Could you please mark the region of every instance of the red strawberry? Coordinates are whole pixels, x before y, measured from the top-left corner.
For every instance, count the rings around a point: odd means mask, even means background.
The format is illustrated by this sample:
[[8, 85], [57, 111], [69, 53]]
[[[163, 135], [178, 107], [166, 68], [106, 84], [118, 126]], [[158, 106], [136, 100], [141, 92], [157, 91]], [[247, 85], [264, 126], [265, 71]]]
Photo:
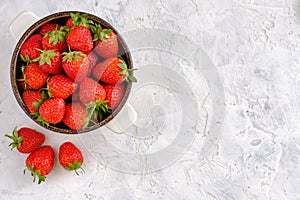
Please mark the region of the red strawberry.
[[41, 133], [37, 131], [30, 128], [24, 127], [18, 130], [14, 129], [12, 135], [4, 135], [7, 137], [13, 140], [13, 142], [8, 146], [12, 146], [12, 148], [15, 148], [16, 147], [19, 152], [24, 153], [30, 153], [34, 151], [40, 147], [44, 142], [45, 140], [45, 136]]
[[75, 91], [76, 85], [70, 78], [62, 74], [52, 76], [48, 82], [48, 86], [47, 87], [51, 97], [58, 97], [64, 99], [68, 98], [71, 94]]
[[26, 166], [27, 168], [31, 173], [34, 178], [33, 182], [34, 180], [35, 182], [36, 177], [38, 177], [38, 184], [45, 181], [45, 176], [49, 174], [51, 171], [53, 167], [54, 163], [54, 159], [55, 155], [54, 151], [52, 147], [48, 145], [41, 147], [29, 155], [26, 160]]
[[68, 46], [65, 40], [67, 33], [66, 27], [62, 27], [58, 30], [54, 30], [46, 33], [43, 38], [42, 41], [42, 46], [44, 50], [56, 50], [62, 52], [67, 51], [68, 47]]
[[44, 71], [50, 74], [60, 74], [62, 71], [61, 65], [62, 59], [61, 53], [59, 51], [55, 50], [41, 50], [41, 54], [40, 55], [36, 60], [40, 61], [39, 62], [39, 64], [43, 71]]
[[90, 64], [90, 69], [92, 69], [96, 64], [98, 60], [98, 56], [96, 54], [91, 51], [88, 55], [87, 54]]
[[107, 104], [112, 110], [116, 108], [120, 103], [121, 102], [124, 95], [124, 89], [125, 89], [123, 84], [119, 84], [115, 85], [105, 84], [103, 86], [106, 92], [106, 100], [108, 100]]
[[123, 80], [135, 82], [137, 81], [135, 77], [129, 73], [134, 69], [128, 69], [126, 63], [120, 58], [110, 58], [108, 59], [107, 59], [103, 62], [98, 64], [93, 70], [93, 74], [97, 79], [109, 84], [114, 84], [121, 83]]
[[42, 92], [29, 90], [27, 90], [23, 92], [22, 97], [23, 100], [29, 113], [33, 113], [38, 111], [40, 104], [44, 101], [42, 100], [46, 98], [43, 98]]
[[45, 25], [41, 26], [39, 33], [42, 35], [44, 35], [49, 32], [55, 30], [59, 30], [61, 26], [59, 24], [53, 23], [46, 23], [48, 24], [43, 24]]
[[21, 88], [21, 91], [23, 91], [27, 89], [25, 83], [24, 75], [22, 74], [21, 73], [18, 77], [17, 81], [17, 85], [20, 90]]
[[84, 120], [88, 113], [85, 107], [82, 103], [78, 102], [76, 102], [74, 103], [68, 104], [67, 103], [64, 117], [62, 121], [70, 128], [74, 130], [81, 130], [84, 125], [85, 125], [85, 121]]
[[41, 52], [38, 50], [36, 49], [41, 49], [42, 47], [42, 36], [39, 34], [35, 34], [25, 41], [20, 50], [20, 55], [23, 61], [24, 60], [26, 62], [30, 62], [39, 56]]
[[[78, 86], [78, 90], [77, 88], [73, 93], [71, 98], [72, 102], [79, 102], [80, 101], [79, 92], [79, 88]], [[78, 84], [76, 85], [79, 86]]]
[[91, 71], [89, 60], [86, 55], [78, 51], [73, 51], [75, 52], [67, 52], [63, 53], [62, 67], [67, 75], [74, 81], [76, 82], [80, 82], [87, 78], [88, 77]]
[[84, 161], [84, 158], [81, 151], [72, 143], [70, 142], [66, 142], [62, 144], [59, 149], [59, 161], [62, 166], [67, 170], [72, 171], [70, 170], [74, 170], [77, 175], [79, 175], [77, 171], [78, 169], [82, 169], [81, 167]]
[[49, 123], [56, 124], [62, 121], [63, 118], [65, 113], [65, 101], [61, 98], [56, 97], [52, 98], [43, 102], [40, 106], [39, 111], [39, 117], [38, 115], [36, 121], [44, 125], [49, 125]]
[[31, 63], [21, 70], [25, 73], [24, 74], [25, 84], [31, 88], [34, 89], [40, 89], [44, 86], [49, 75], [41, 69], [37, 63]]
[[75, 28], [75, 26], [74, 26], [72, 18], [69, 18], [66, 23], [66, 26], [71, 29]]
[[98, 83], [92, 79], [88, 78], [82, 82], [80, 83], [79, 90], [79, 95], [80, 101], [86, 105], [86, 109], [88, 110], [88, 114], [86, 118], [85, 119], [85, 124], [83, 128], [87, 128], [92, 118], [102, 120], [104, 115], [109, 112], [110, 112], [108, 105], [107, 107], [107, 103], [106, 99], [105, 101], [106, 93], [103, 87]]
[[101, 56], [104, 58], [108, 58], [117, 57], [118, 51], [118, 42], [117, 35], [110, 29], [102, 29], [100, 25], [96, 26], [96, 32], [94, 35], [94, 41], [96, 41], [95, 47], [95, 51]]
[[75, 50], [80, 51], [87, 54], [93, 49], [93, 39], [91, 33], [89, 29], [83, 26], [78, 26], [71, 30], [67, 36], [67, 40], [66, 38], [67, 43], [72, 50]]
[[82, 82], [80, 84], [79, 91], [80, 99], [82, 103], [87, 104], [91, 102], [95, 102], [98, 98], [101, 102], [102, 101], [105, 99], [106, 95], [105, 91], [102, 85], [101, 85], [92, 79], [88, 78], [87, 78]]

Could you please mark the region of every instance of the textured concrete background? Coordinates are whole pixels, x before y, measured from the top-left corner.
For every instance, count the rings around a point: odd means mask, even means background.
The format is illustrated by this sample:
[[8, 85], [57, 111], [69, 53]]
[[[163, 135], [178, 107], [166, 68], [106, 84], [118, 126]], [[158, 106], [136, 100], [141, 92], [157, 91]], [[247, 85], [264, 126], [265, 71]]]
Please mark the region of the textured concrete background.
[[[136, 0], [112, 1], [97, 0], [78, 1], [2, 0], [0, 8], [0, 45], [1, 49], [0, 86], [0, 119], [2, 136], [0, 138], [0, 199], [123, 199], [158, 199], [251, 200], [295, 200], [300, 199], [300, 114], [300, 0]], [[195, 99], [199, 107], [199, 123], [190, 132], [197, 133], [190, 148], [174, 162], [159, 170], [150, 173], [146, 165], [136, 173], [127, 173], [119, 169], [114, 169], [98, 156], [100, 139], [104, 137], [116, 147], [132, 152], [144, 154], [161, 150], [175, 138], [177, 128], [175, 121], [195, 120], [182, 114], [186, 107], [181, 103], [178, 111], [176, 105], [177, 99], [166, 88], [156, 87], [149, 88], [140, 94], [134, 93], [132, 99], [138, 102], [134, 95], [140, 96], [147, 95], [147, 91], [158, 91], [162, 93], [159, 105], [165, 106], [166, 110], [170, 109], [172, 126], [163, 126], [162, 133], [149, 140], [143, 139], [141, 143], [132, 141], [132, 135], [123, 136], [110, 133], [108, 129], [81, 136], [70, 136], [57, 134], [46, 130], [32, 122], [19, 108], [12, 94], [9, 79], [9, 64], [12, 52], [16, 43], [9, 31], [9, 27], [14, 18], [24, 10], [31, 11], [41, 18], [55, 12], [66, 10], [76, 10], [87, 11], [105, 19], [130, 39], [134, 31], [161, 29], [189, 38], [192, 44], [202, 48], [211, 60], [221, 78], [225, 94], [225, 116], [222, 130], [206, 155], [201, 154], [202, 145], [211, 132], [205, 128], [205, 121], [210, 115], [210, 101], [213, 107], [213, 100], [207, 101], [207, 107], [201, 107], [201, 103], [212, 86], [206, 83], [207, 78], [197, 74], [197, 63], [184, 63], [162, 46], [155, 50], [145, 48], [134, 53], [134, 59], [143, 82], [142, 67], [158, 63], [165, 66], [171, 63], [170, 68], [179, 72], [189, 84], [195, 94]], [[66, 140], [72, 141], [82, 148], [86, 158], [84, 166], [86, 173], [78, 177], [71, 173], [66, 173], [57, 163], [44, 184], [40, 185], [33, 183], [29, 174], [23, 177], [24, 161], [26, 157], [8, 149], [9, 141], [3, 136], [16, 126], [30, 126], [46, 134], [47, 144], [51, 144], [57, 151], [59, 144]], [[194, 53], [187, 46], [176, 50]], [[142, 41], [127, 41], [129, 45], [140, 44]], [[173, 107], [163, 102], [167, 99], [175, 103]], [[175, 117], [177, 112], [181, 114], [181, 119]], [[187, 106], [189, 113], [195, 111]], [[148, 118], [139, 117], [146, 122]]]

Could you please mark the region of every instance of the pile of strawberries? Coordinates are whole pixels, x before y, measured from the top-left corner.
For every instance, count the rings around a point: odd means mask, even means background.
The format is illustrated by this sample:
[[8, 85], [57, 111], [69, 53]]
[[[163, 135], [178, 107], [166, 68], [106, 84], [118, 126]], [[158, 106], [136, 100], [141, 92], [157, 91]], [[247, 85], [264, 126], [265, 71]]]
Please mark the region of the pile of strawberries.
[[[45, 140], [45, 135], [37, 131], [27, 127], [23, 127], [18, 130], [15, 129], [11, 135], [5, 135], [14, 141], [9, 145], [13, 148], [17, 148], [20, 153], [29, 154], [26, 160], [26, 164], [27, 170], [29, 170], [34, 178], [33, 181], [38, 177], [38, 184], [44, 181], [46, 177], [52, 170], [54, 164], [55, 154], [53, 149], [50, 145], [46, 145], [42, 146]], [[73, 143], [69, 142], [64, 142], [59, 148], [59, 161], [62, 167], [63, 167], [67, 170], [74, 170], [78, 176], [77, 170], [81, 169], [84, 159], [82, 153]], [[25, 169], [24, 172], [25, 175]]]
[[45, 126], [54, 125], [62, 127], [66, 126], [70, 129], [75, 130], [82, 130], [102, 121], [106, 117], [120, 104], [127, 86], [127, 81], [136, 82], [136, 78], [132, 74], [132, 69], [127, 67], [126, 63], [119, 54], [119, 45], [117, 34], [110, 29], [102, 28], [101, 25], [89, 19], [88, 14], [72, 13], [65, 24], [49, 23], [42, 25], [38, 31], [27, 39], [20, 48], [20, 59], [22, 59], [23, 66], [19, 66], [22, 72], [18, 78], [18, 87], [28, 111], [36, 121]]

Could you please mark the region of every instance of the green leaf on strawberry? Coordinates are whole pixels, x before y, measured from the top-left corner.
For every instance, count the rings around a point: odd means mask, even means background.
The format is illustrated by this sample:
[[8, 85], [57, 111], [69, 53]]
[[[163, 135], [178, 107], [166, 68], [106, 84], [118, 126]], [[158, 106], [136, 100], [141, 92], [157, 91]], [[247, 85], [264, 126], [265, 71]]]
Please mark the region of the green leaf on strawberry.
[[137, 79], [131, 74], [131, 70], [132, 71], [137, 69], [128, 69], [126, 63], [125, 64], [124, 60], [120, 59], [121, 63], [117, 65], [119, 66], [118, 67], [122, 69], [122, 71], [118, 73], [124, 75], [125, 75], [123, 79], [123, 80], [129, 82], [127, 81], [133, 82], [137, 82]]

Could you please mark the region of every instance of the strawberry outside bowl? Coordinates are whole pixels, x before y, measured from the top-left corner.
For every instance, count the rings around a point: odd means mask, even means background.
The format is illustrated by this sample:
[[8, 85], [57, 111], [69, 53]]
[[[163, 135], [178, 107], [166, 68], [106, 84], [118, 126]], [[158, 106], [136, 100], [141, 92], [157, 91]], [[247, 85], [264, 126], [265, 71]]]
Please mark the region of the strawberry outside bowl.
[[[124, 40], [115, 28], [101, 18], [91, 14], [77, 11], [68, 11], [55, 13], [40, 19], [39, 19], [33, 14], [27, 11], [20, 14], [11, 25], [10, 30], [15, 39], [18, 41], [12, 55], [10, 70], [10, 74], [11, 84], [15, 98], [25, 114], [37, 123], [47, 129], [55, 132], [69, 134], [85, 133], [96, 129], [105, 125], [116, 133], [123, 133], [128, 124], [132, 124], [136, 119], [136, 114], [133, 108], [127, 102], [132, 86], [132, 80], [122, 81], [123, 89], [122, 98], [114, 108], [103, 114], [101, 114], [102, 118], [98, 119], [101, 111], [92, 114], [89, 118], [93, 118], [92, 122], [86, 124], [84, 128], [77, 129], [68, 127], [62, 120], [57, 123], [46, 123], [39, 121], [38, 112], [45, 99], [52, 99], [51, 94], [45, 97], [41, 100], [40, 105], [36, 107], [37, 112], [35, 113], [31, 112], [22, 97], [23, 92], [27, 90], [22, 82], [24, 78], [24, 67], [22, 70], [22, 66], [28, 66], [32, 62], [40, 63], [41, 62], [33, 59], [30, 62], [20, 55], [21, 48], [28, 39], [35, 34], [40, 33], [41, 27], [46, 24], [59, 24], [62, 28], [72, 16], [72, 13], [75, 21], [76, 16], [88, 16], [89, 23], [94, 25], [99, 24], [103, 30], [110, 30], [116, 34], [118, 47], [117, 56], [127, 67], [128, 71], [127, 75], [132, 78], [133, 63], [130, 52]], [[71, 104], [78, 101], [87, 107], [87, 103], [80, 102], [80, 97], [76, 96], [75, 91], [79, 89], [80, 91], [81, 82], [76, 83], [74, 79], [74, 87], [72, 93], [72, 95], [64, 99], [65, 104]], [[97, 57], [97, 62], [91, 70], [88, 76], [91, 79], [102, 85], [101, 78], [99, 80], [95, 78], [92, 72], [94, 67], [108, 59], [101, 56], [94, 52]], [[33, 90], [47, 94], [48, 80], [57, 75], [49, 75], [47, 81], [42, 88]], [[69, 76], [63, 69], [61, 74], [67, 77]], [[82, 19], [78, 19], [78, 23], [81, 23]], [[93, 47], [95, 47], [97, 43], [93, 42]], [[90, 28], [92, 36], [94, 31]], [[70, 45], [68, 49], [68, 51], [71, 51]], [[69, 34], [69, 30], [65, 33]], [[89, 111], [86, 112], [90, 114]]]

